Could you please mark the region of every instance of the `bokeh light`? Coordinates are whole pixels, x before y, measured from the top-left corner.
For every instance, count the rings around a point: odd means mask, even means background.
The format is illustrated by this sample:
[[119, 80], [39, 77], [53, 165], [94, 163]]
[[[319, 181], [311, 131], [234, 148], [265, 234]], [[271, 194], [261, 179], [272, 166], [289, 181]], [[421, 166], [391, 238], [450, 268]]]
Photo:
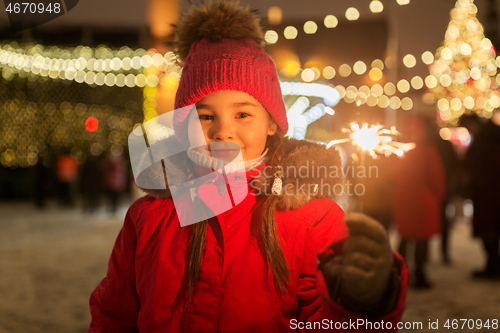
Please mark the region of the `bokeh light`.
[[395, 110], [400, 108], [401, 106], [401, 101], [399, 97], [395, 96], [394, 96], [390, 98], [389, 103], [390, 108], [394, 109]]
[[378, 103], [377, 103], [380, 108], [387, 108], [389, 106], [390, 102], [389, 98], [385, 95], [383, 95], [378, 98]]
[[412, 99], [408, 97], [404, 97], [401, 101], [401, 108], [404, 110], [409, 110], [413, 108], [413, 103]]
[[446, 74], [445, 74], [441, 76], [439, 80], [440, 84], [444, 87], [447, 87], [451, 85], [452, 81], [450, 76]]
[[382, 71], [378, 68], [372, 68], [369, 72], [369, 76], [371, 80], [375, 81], [379, 81], [383, 76], [383, 75]]
[[371, 94], [367, 97], [366, 102], [366, 104], [371, 107], [373, 107], [373, 106], [377, 105], [378, 101], [378, 99], [375, 95]]
[[315, 67], [311, 67], [311, 69], [314, 73], [314, 77], [313, 80], [315, 80], [319, 79], [319, 78], [321, 74], [321, 72]]
[[309, 68], [305, 69], [304, 69], [301, 74], [301, 77], [304, 82], [310, 82], [314, 80], [315, 76], [315, 74], [313, 70]]
[[356, 74], [361, 75], [365, 73], [367, 68], [365, 63], [361, 61], [357, 61], [353, 66], [353, 70]]
[[335, 28], [338, 24], [338, 19], [333, 15], [327, 15], [324, 20], [324, 23], [325, 27], [330, 28]]
[[439, 133], [440, 137], [444, 140], [450, 140], [452, 136], [451, 130], [448, 128], [441, 128], [439, 131]]
[[376, 84], [371, 87], [371, 92], [374, 96], [379, 97], [384, 93], [383, 88], [380, 84]]
[[411, 86], [416, 90], [418, 90], [422, 88], [424, 83], [421, 77], [419, 76], [414, 76], [411, 80]]
[[347, 19], [351, 21], [359, 19], [360, 14], [358, 10], [357, 9], [353, 7], [349, 7], [346, 11], [345, 15]]
[[272, 6], [268, 8], [267, 17], [268, 22], [272, 25], [277, 25], [281, 24], [282, 20], [282, 11], [280, 7], [276, 6]]
[[287, 39], [294, 39], [296, 38], [298, 34], [298, 30], [295, 27], [291, 26], [287, 26], [284, 30], [284, 37]]
[[426, 51], [422, 54], [421, 58], [423, 63], [427, 65], [429, 65], [434, 62], [434, 56], [430, 51]]
[[385, 66], [390, 69], [393, 69], [395, 67], [396, 61], [395, 57], [391, 56], [388, 56], [385, 60]]
[[470, 74], [471, 78], [473, 78], [475, 80], [479, 80], [481, 77], [481, 70], [479, 68], [475, 67], [470, 70]]
[[93, 132], [97, 130], [98, 126], [98, 120], [94, 117], [88, 117], [86, 121], [85, 122], [85, 127], [89, 132]]
[[470, 45], [471, 44], [466, 43], [462, 43], [460, 46], [460, 53], [461, 53], [466, 56], [470, 55], [472, 53], [472, 49]]
[[487, 39], [489, 38], [486, 38], [482, 39], [482, 40], [480, 44], [483, 50], [487, 51], [491, 49], [492, 48], [492, 44], [491, 40]]
[[324, 78], [329, 80], [335, 77], [336, 72], [334, 68], [330, 66], [326, 66], [323, 70], [322, 75], [323, 73]]
[[345, 94], [346, 96], [346, 91], [345, 87], [342, 86], [342, 85], [339, 85], [335, 86], [335, 89], [339, 92], [340, 98], [344, 98]]
[[369, 87], [365, 85], [362, 86], [358, 89], [359, 93], [363, 93], [365, 96], [369, 96], [371, 93], [371, 91]]
[[371, 67], [373, 68], [377, 68], [381, 70], [385, 69], [384, 68], [384, 64], [383, 61], [379, 59], [375, 59], [371, 64]]
[[369, 6], [370, 10], [374, 13], [378, 13], [382, 12], [384, 8], [383, 4], [380, 1], [376, 0], [372, 0]]
[[386, 95], [390, 96], [395, 94], [396, 92], [396, 88], [394, 84], [390, 82], [389, 82], [384, 85], [384, 91]]
[[401, 93], [405, 93], [409, 91], [410, 89], [410, 85], [408, 81], [404, 79], [401, 79], [397, 84], [397, 88]]
[[409, 68], [413, 68], [416, 64], [416, 60], [415, 58], [412, 54], [408, 54], [403, 58], [403, 62], [405, 66]]
[[313, 21], [308, 21], [304, 24], [303, 28], [305, 33], [308, 34], [312, 34], [316, 33], [316, 32], [318, 28], [317, 24]]
[[277, 32], [273, 30], [267, 30], [264, 37], [265, 41], [269, 44], [275, 44], [278, 40], [279, 37]]
[[441, 57], [445, 60], [451, 60], [453, 56], [453, 52], [447, 47], [446, 47], [442, 49], [440, 53]]
[[342, 64], [339, 68], [338, 73], [339, 71], [339, 75], [343, 77], [347, 77], [351, 74], [352, 70], [350, 66], [346, 64]]
[[470, 96], [466, 96], [463, 101], [463, 104], [465, 108], [469, 109], [469, 110], [474, 108], [475, 107], [475, 103], [474, 98]]
[[436, 87], [437, 83], [437, 78], [432, 75], [428, 75], [425, 79], [425, 85], [429, 88], [431, 89]]

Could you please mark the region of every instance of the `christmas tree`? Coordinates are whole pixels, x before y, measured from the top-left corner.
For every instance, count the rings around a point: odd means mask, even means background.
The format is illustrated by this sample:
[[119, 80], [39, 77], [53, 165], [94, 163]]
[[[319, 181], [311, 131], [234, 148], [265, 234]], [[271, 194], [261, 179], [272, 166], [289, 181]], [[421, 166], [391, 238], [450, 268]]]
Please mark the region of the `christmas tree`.
[[476, 17], [477, 9], [472, 0], [458, 0], [454, 8], [451, 12], [451, 20], [446, 31], [443, 45], [437, 49], [434, 62], [429, 66], [430, 75], [426, 80], [427, 85], [437, 101], [438, 121], [441, 125], [456, 125], [461, 114], [474, 112], [483, 117], [490, 118], [492, 111], [500, 106], [500, 94], [497, 90], [500, 77], [496, 77], [498, 64], [500, 64], [500, 59], [495, 59], [495, 49], [489, 39], [485, 37], [483, 27]]

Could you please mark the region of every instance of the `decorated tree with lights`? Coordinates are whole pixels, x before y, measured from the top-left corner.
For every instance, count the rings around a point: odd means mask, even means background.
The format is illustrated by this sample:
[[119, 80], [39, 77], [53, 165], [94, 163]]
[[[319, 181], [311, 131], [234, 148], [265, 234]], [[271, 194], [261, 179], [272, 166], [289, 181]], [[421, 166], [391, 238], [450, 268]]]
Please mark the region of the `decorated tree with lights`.
[[498, 64], [500, 64], [500, 58], [495, 60], [495, 49], [489, 39], [485, 37], [483, 27], [476, 17], [477, 9], [472, 0], [458, 0], [454, 8], [451, 12], [451, 20], [446, 31], [443, 45], [437, 49], [434, 62], [429, 66], [430, 73], [427, 82], [431, 92], [437, 100], [438, 120], [442, 125], [456, 125], [459, 117], [464, 113], [476, 113], [482, 117], [491, 117], [493, 110], [500, 106], [500, 94], [497, 90], [500, 78], [496, 77]]

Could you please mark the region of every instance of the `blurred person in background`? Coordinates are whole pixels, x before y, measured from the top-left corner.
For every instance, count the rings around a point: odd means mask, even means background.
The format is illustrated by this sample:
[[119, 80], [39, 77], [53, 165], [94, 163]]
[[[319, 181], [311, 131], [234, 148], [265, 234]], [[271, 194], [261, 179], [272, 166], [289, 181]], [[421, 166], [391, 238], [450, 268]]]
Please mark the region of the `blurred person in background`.
[[445, 178], [446, 190], [444, 198], [441, 205], [441, 250], [442, 260], [444, 264], [450, 264], [449, 247], [449, 232], [454, 219], [448, 216], [447, 211], [447, 207], [452, 204], [452, 200], [457, 193], [458, 189], [459, 158], [452, 142], [448, 140], [444, 140], [439, 134], [439, 130], [435, 124], [429, 124], [429, 137], [437, 149], [445, 172]]
[[47, 168], [43, 165], [43, 156], [40, 156], [34, 168], [35, 176], [35, 184], [34, 193], [35, 203], [38, 209], [44, 209], [46, 206], [47, 186], [48, 176], [48, 172]]
[[74, 199], [72, 191], [72, 187], [76, 180], [78, 175], [78, 164], [74, 158], [68, 153], [70, 152], [65, 152], [57, 157], [55, 164], [55, 169], [56, 177], [59, 183], [59, 200], [62, 205], [67, 207], [74, 205]]
[[428, 240], [432, 236], [440, 233], [441, 205], [445, 192], [445, 179], [444, 170], [437, 150], [428, 138], [425, 121], [421, 117], [411, 116], [404, 120], [402, 131], [405, 137], [403, 141], [416, 143], [416, 148], [407, 152], [402, 158], [395, 158], [392, 170], [394, 184], [393, 191], [393, 219], [401, 238], [399, 246], [399, 253], [407, 259], [407, 248], [409, 243], [415, 243], [415, 257], [414, 268], [409, 271], [413, 273], [415, 287], [420, 289], [433, 287], [428, 280], [425, 268], [428, 256]]
[[86, 162], [82, 165], [81, 174], [81, 189], [83, 197], [83, 213], [92, 214], [98, 209], [99, 203], [100, 194], [102, 186], [102, 169], [100, 163], [99, 158], [91, 154], [89, 154]]
[[104, 185], [106, 194], [108, 197], [110, 206], [109, 207], [110, 212], [115, 213], [117, 209], [120, 194], [123, 190], [125, 186], [126, 176], [126, 162], [121, 155], [117, 156], [110, 153], [106, 156], [103, 164], [104, 172]]
[[498, 119], [500, 112], [496, 111], [494, 116], [483, 125], [482, 121], [476, 114], [464, 115], [460, 118], [460, 126], [467, 128], [472, 138], [472, 142], [467, 151], [463, 165], [464, 169], [463, 181], [473, 203], [474, 210], [473, 215], [473, 236], [481, 239], [487, 256], [486, 266], [483, 270], [475, 271], [472, 277], [479, 278], [489, 278], [500, 279], [500, 260], [499, 249], [500, 227], [500, 128]]

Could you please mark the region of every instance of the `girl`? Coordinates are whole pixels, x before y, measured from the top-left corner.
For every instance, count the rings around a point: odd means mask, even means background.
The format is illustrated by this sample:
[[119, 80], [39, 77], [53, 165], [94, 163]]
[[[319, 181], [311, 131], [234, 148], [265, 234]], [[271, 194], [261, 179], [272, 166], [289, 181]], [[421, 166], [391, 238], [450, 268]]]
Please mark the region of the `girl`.
[[[184, 66], [176, 95], [173, 122], [175, 136], [151, 143], [135, 181], [149, 194], [134, 203], [129, 209], [111, 255], [107, 276], [96, 288], [90, 299], [92, 320], [89, 332], [267, 332], [312, 331], [326, 328], [369, 331], [377, 327], [395, 332], [404, 307], [408, 270], [401, 258], [391, 251], [385, 230], [375, 221], [361, 214], [353, 214], [344, 219], [344, 212], [332, 201], [333, 190], [342, 180], [323, 171], [341, 167], [338, 152], [318, 144], [283, 138], [288, 128], [286, 112], [274, 63], [263, 49], [263, 33], [253, 12], [227, 0], [190, 8], [177, 27], [175, 45]], [[235, 157], [243, 158], [238, 164], [233, 161]]]

